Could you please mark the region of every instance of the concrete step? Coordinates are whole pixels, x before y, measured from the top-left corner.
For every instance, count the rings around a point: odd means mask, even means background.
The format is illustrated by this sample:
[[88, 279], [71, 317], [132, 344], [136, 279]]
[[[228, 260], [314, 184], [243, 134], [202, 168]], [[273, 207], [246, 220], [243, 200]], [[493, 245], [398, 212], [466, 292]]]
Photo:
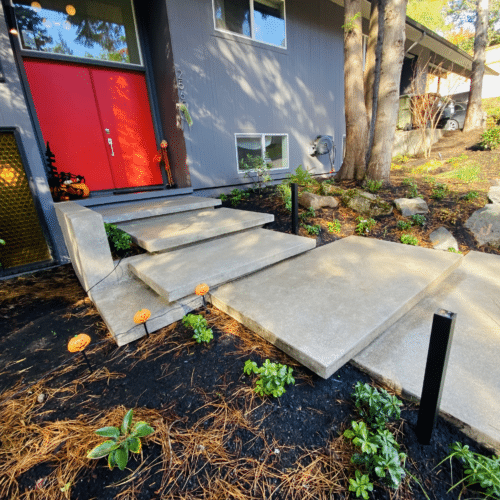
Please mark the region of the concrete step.
[[423, 296], [440, 283], [460, 264], [463, 256], [452, 253], [355, 236], [351, 236], [327, 245], [232, 283], [227, 284], [210, 293], [210, 299], [213, 304], [269, 341], [323, 378], [328, 378], [369, 344], [413, 307]]
[[151, 217], [211, 208], [221, 205], [221, 200], [213, 198], [206, 198], [195, 196], [183, 196], [179, 197], [172, 197], [159, 200], [154, 200], [136, 201], [128, 203], [113, 204], [94, 207], [88, 207], [102, 215], [104, 222], [112, 223], [116, 223]]
[[226, 208], [185, 212], [121, 223], [117, 226], [132, 236], [135, 243], [150, 252], [169, 250], [255, 227], [261, 226], [274, 220], [273, 214], [258, 213]]
[[159, 294], [171, 302], [191, 295], [198, 284], [205, 283], [212, 287], [225, 283], [311, 249], [315, 247], [316, 242], [312, 239], [258, 228], [216, 239], [175, 251], [154, 255], [140, 255], [131, 257], [128, 264], [131, 271]]

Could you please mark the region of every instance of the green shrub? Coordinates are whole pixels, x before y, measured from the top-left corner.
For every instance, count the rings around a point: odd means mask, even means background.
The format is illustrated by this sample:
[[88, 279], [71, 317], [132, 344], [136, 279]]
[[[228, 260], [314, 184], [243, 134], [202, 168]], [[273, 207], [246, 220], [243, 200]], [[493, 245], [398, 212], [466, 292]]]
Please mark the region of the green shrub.
[[407, 186], [408, 187], [407, 192], [407, 197], [410, 198], [414, 198], [421, 197], [418, 193], [418, 186], [413, 180], [406, 178], [403, 181], [403, 185]]
[[260, 191], [262, 187], [272, 181], [269, 171], [271, 170], [271, 164], [267, 162], [267, 158], [263, 158], [262, 156], [253, 156], [248, 153], [246, 159], [241, 159], [239, 165], [240, 170], [245, 172], [244, 177], [256, 177], [256, 186]]
[[87, 454], [87, 458], [92, 459], [97, 459], [108, 456], [108, 463], [110, 470], [116, 466], [123, 471], [128, 463], [129, 451], [135, 453], [140, 453], [142, 447], [140, 438], [145, 437], [153, 433], [155, 430], [144, 421], [136, 422], [131, 430], [133, 411], [131, 408], [124, 417], [122, 424], [120, 428], [110, 426], [99, 429], [94, 432], [100, 436], [112, 438], [94, 448]]
[[482, 134], [480, 138], [479, 147], [484, 150], [492, 150], [497, 148], [500, 144], [500, 127], [496, 126], [495, 127], [487, 128]]
[[408, 230], [412, 227], [412, 223], [408, 221], [401, 220], [397, 222], [397, 228], [400, 230]]
[[339, 220], [338, 219], [334, 219], [333, 222], [328, 222], [327, 226], [328, 232], [332, 234], [335, 233], [339, 234], [341, 231], [341, 224]]
[[118, 253], [130, 249], [132, 244], [132, 240], [131, 236], [120, 229], [114, 224], [108, 223], [104, 223], [105, 230], [107, 235], [110, 246], [112, 250]]
[[311, 225], [303, 224], [302, 225], [310, 235], [319, 235], [321, 230], [321, 226], [319, 224], [315, 225]]
[[182, 323], [186, 328], [190, 328], [194, 331], [193, 338], [199, 343], [203, 342], [208, 344], [213, 338], [213, 330], [208, 328], [208, 324], [205, 318], [201, 315], [188, 314], [182, 319]]
[[291, 193], [291, 189], [290, 185], [285, 183], [282, 183], [275, 187], [278, 194], [284, 203], [287, 211], [291, 212], [292, 208]]
[[355, 232], [360, 235], [364, 235], [368, 233], [375, 227], [376, 223], [376, 222], [373, 218], [364, 219], [360, 217], [357, 217], [357, 219], [358, 223], [356, 227]]
[[435, 199], [439, 201], [446, 197], [449, 193], [449, 189], [447, 185], [441, 183], [437, 183], [434, 188], [431, 194], [431, 198]]
[[235, 188], [230, 193], [225, 199], [229, 199], [232, 206], [236, 206], [240, 204], [244, 199], [248, 199], [250, 195], [250, 193], [246, 191]]
[[415, 236], [408, 234], [402, 234], [400, 238], [401, 243], [409, 245], [418, 246], [418, 240]]
[[309, 207], [309, 208], [300, 214], [299, 217], [304, 223], [307, 219], [316, 217], [316, 215], [315, 210], [311, 207]]
[[366, 179], [365, 184], [366, 189], [371, 193], [375, 193], [379, 191], [383, 185], [383, 181], [378, 181], [370, 179]]
[[260, 369], [255, 362], [248, 360], [246, 362], [243, 370], [245, 374], [249, 375], [253, 373], [259, 376], [256, 382], [255, 392], [261, 396], [266, 395], [271, 395], [275, 397], [279, 397], [286, 392], [285, 385], [291, 384], [295, 384], [295, 380], [292, 375], [293, 369], [284, 365], [277, 363], [271, 363], [267, 358]]
[[415, 214], [411, 216], [412, 222], [413, 225], [417, 225], [422, 226], [426, 223], [426, 217], [420, 214]]
[[286, 179], [289, 184], [294, 183], [298, 184], [300, 186], [306, 186], [313, 183], [312, 177], [308, 170], [303, 168], [302, 165], [299, 165], [294, 174], [289, 174]]
[[463, 196], [463, 200], [468, 201], [472, 201], [478, 198], [479, 197], [479, 193], [476, 191], [470, 191], [465, 195]]

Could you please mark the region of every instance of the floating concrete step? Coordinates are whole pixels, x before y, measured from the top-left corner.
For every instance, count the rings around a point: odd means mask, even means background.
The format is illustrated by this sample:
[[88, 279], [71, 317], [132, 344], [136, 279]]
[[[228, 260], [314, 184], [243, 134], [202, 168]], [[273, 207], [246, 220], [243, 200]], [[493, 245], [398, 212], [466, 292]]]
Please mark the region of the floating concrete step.
[[201, 210], [137, 220], [136, 221], [120, 223], [118, 227], [129, 234], [136, 244], [150, 252], [169, 250], [202, 241], [255, 227], [261, 226], [274, 220], [274, 216], [270, 214], [251, 212], [226, 208], [215, 210]]
[[136, 201], [122, 204], [104, 205], [90, 208], [102, 215], [104, 222], [115, 223], [158, 216], [204, 209], [211, 208], [221, 205], [221, 200], [213, 198], [206, 198], [195, 196], [183, 196], [158, 200]]
[[362, 237], [352, 236], [321, 247], [288, 262], [284, 262], [238, 281], [224, 285], [209, 294], [212, 304], [235, 318], [323, 378], [328, 378], [412, 308], [424, 295], [448, 276], [461, 262], [461, 255]]
[[315, 240], [258, 228], [216, 239], [182, 249], [156, 255], [141, 255], [130, 258], [128, 266], [130, 270], [160, 295], [164, 297], [170, 302], [191, 295], [198, 284], [205, 283], [212, 287], [230, 281], [311, 249], [315, 247]]

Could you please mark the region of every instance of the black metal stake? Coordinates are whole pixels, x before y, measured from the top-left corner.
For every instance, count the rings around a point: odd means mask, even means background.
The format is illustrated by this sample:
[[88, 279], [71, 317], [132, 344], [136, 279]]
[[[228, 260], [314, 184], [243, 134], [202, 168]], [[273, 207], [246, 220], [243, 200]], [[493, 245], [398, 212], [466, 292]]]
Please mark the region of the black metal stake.
[[298, 185], [295, 183], [291, 183], [291, 193], [292, 215], [292, 233], [298, 236], [299, 228], [298, 205]]
[[448, 361], [457, 313], [441, 310], [434, 314], [423, 386], [419, 411], [416, 431], [419, 442], [424, 445], [429, 445], [438, 414]]
[[146, 322], [142, 323], [144, 324], [145, 331], [147, 336], [149, 336], [149, 332], [147, 327]]
[[93, 371], [89, 361], [84, 350], [82, 351], [81, 351], [90, 371], [90, 373], [93, 373]]

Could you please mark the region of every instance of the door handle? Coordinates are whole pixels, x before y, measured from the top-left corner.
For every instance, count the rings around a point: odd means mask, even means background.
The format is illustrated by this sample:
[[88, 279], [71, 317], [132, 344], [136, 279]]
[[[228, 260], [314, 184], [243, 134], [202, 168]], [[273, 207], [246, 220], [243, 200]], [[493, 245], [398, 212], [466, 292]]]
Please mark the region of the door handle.
[[111, 138], [107, 138], [109, 139], [107, 141], [110, 146], [111, 150], [111, 156], [114, 156], [113, 143]]

